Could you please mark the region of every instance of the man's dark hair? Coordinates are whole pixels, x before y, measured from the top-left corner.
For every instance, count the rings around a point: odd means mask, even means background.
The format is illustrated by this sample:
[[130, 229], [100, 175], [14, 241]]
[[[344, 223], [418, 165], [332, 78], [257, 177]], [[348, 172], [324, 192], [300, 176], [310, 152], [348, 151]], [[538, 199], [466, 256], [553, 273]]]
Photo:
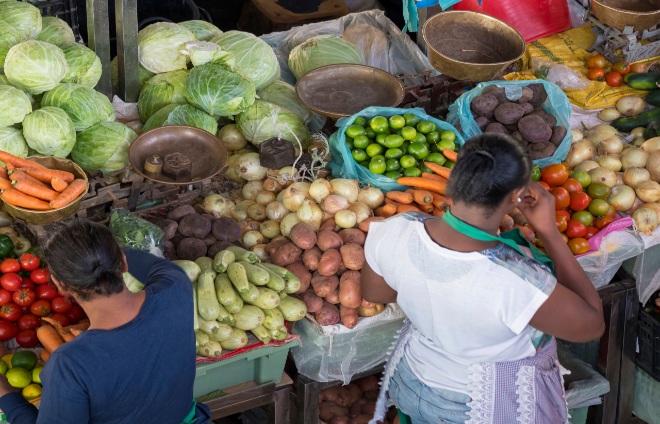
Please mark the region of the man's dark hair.
[[73, 219], [53, 224], [46, 228], [47, 236], [41, 245], [43, 253], [52, 274], [66, 289], [82, 300], [88, 300], [96, 296], [109, 296], [121, 292], [125, 286], [123, 279], [121, 267], [122, 263], [122, 251], [111, 232], [106, 226], [83, 219]]

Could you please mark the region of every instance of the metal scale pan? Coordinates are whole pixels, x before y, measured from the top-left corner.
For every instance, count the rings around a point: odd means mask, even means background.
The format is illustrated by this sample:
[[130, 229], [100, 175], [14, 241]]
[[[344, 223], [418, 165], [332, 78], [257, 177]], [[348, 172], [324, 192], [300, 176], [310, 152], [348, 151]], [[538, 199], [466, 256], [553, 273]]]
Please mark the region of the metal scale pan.
[[595, 16], [604, 24], [622, 31], [627, 27], [633, 27], [633, 31], [641, 31], [652, 27], [660, 23], [660, 0], [591, 0], [591, 9]]

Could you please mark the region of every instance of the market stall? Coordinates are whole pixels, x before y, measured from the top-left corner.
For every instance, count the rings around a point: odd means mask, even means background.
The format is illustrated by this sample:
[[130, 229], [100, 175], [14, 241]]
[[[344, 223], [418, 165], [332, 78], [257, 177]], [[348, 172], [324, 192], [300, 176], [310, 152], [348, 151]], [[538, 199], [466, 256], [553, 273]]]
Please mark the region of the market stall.
[[[555, 197], [557, 228], [607, 305], [608, 334], [598, 349], [607, 359], [596, 364], [594, 354], [571, 356], [582, 348], [562, 348], [559, 360], [574, 373], [565, 386], [573, 423], [586, 422], [587, 408], [605, 401], [598, 413], [600, 422], [621, 422], [631, 416], [637, 311], [640, 303], [638, 379], [650, 391], [658, 378], [660, 283], [656, 253], [660, 238], [660, 92], [653, 36], [644, 31], [657, 25], [659, 11], [637, 11], [632, 23], [595, 7], [587, 25], [602, 30], [598, 38], [586, 27], [568, 29], [567, 10], [553, 27], [519, 29], [525, 11], [506, 22], [467, 10], [482, 7], [473, 1], [426, 19], [418, 34], [426, 46], [426, 55], [380, 11], [361, 12], [259, 36], [243, 31], [222, 31], [207, 21], [159, 22], [142, 27], [131, 45], [132, 28], [121, 27], [120, 57], [111, 62], [103, 44], [96, 51], [77, 43], [77, 24], [53, 17], [26, 2], [0, 2], [0, 94], [0, 187], [4, 210], [0, 217], [0, 339], [10, 351], [0, 362], [12, 385], [36, 405], [41, 391], [39, 372], [52, 352], [90, 326], [81, 308], [48, 284], [48, 268], [40, 263], [38, 245], [47, 224], [76, 216], [107, 224], [121, 246], [147, 251], [174, 262], [184, 270], [194, 289], [197, 361], [194, 397], [211, 405], [214, 419], [269, 404], [268, 422], [368, 422], [375, 410], [379, 374], [406, 316], [398, 305], [373, 303], [363, 299], [360, 284], [368, 225], [401, 213], [416, 212], [441, 217], [451, 205], [446, 186], [464, 141], [483, 132], [514, 136], [530, 153], [536, 166], [533, 177]], [[543, 244], [518, 210], [501, 221], [500, 232], [517, 231], [541, 251]], [[136, 98], [108, 98], [103, 78], [111, 68], [115, 94], [133, 91]], [[140, 292], [143, 283], [124, 275], [129, 291]], [[623, 32], [629, 36], [626, 46], [615, 44]], [[396, 422], [396, 409], [391, 407], [386, 422]], [[597, 38], [599, 54], [586, 52]], [[623, 263], [635, 282], [619, 271]], [[613, 56], [623, 46], [623, 58]]]

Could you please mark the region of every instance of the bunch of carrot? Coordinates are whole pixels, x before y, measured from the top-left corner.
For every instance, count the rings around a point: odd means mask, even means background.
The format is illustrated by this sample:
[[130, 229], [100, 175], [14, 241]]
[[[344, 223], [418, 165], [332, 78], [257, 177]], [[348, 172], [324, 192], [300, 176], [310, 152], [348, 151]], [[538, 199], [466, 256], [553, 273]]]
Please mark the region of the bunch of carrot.
[[67, 342], [71, 341], [81, 333], [89, 328], [90, 324], [89, 320], [83, 320], [77, 324], [64, 327], [57, 321], [50, 318], [41, 318], [45, 323], [47, 323], [36, 329], [37, 338], [44, 347], [40, 354], [41, 361], [46, 362], [50, 356], [58, 347]]
[[83, 193], [87, 191], [88, 185], [84, 179], [76, 179], [72, 173], [66, 171], [50, 169], [36, 162], [14, 156], [4, 151], [0, 151], [0, 189], [2, 193], [0, 197], [3, 201], [15, 206], [33, 210], [44, 211], [61, 208], [71, 203]]
[[[399, 184], [414, 187], [403, 192], [397, 191], [391, 191], [386, 193], [385, 198], [385, 204], [374, 211], [376, 216], [388, 217], [395, 214], [414, 211], [421, 212], [437, 216], [442, 216], [450, 204], [451, 200], [446, 196], [447, 192], [447, 184], [451, 173], [451, 169], [429, 162], [424, 162], [427, 167], [434, 172], [430, 173], [424, 173], [419, 177], [402, 177], [396, 180]], [[455, 162], [457, 158], [457, 153], [451, 150], [443, 150], [443, 154], [450, 160]]]

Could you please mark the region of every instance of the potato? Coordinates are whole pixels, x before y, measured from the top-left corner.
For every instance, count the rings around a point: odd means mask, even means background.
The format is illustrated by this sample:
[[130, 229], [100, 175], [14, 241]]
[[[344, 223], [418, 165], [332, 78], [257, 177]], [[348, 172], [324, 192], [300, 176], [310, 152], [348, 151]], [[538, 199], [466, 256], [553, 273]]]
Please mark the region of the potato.
[[270, 256], [272, 256], [278, 248], [284, 245], [289, 243], [289, 241], [285, 238], [282, 238], [278, 239], [274, 239], [269, 242], [266, 246], [266, 253]]
[[218, 241], [211, 233], [204, 238], [202, 240], [208, 248], [209, 247], [216, 243]]
[[356, 402], [362, 398], [362, 392], [358, 385], [354, 383], [351, 383], [344, 387], [351, 393], [352, 402], [350, 403], [352, 404]]
[[302, 258], [302, 263], [306, 266], [308, 270], [313, 271], [311, 272], [318, 270], [318, 265], [323, 253], [319, 248], [315, 246], [314, 248], [308, 249], [303, 253]]
[[498, 99], [494, 95], [490, 94], [481, 94], [473, 99], [471, 103], [471, 109], [477, 116], [481, 116], [489, 119], [493, 117], [493, 113], [499, 104]]
[[518, 103], [523, 104], [527, 103], [532, 99], [534, 95], [534, 91], [531, 88], [527, 87], [523, 87], [522, 90], [522, 96], [517, 101]]
[[[351, 417], [355, 417], [356, 416], [361, 415], [362, 406], [364, 406], [364, 404], [368, 402], [366, 399], [362, 398], [363, 394], [362, 395], [362, 391], [360, 391], [360, 398], [359, 398], [350, 406], [349, 413]], [[359, 391], [359, 386], [358, 389]]]
[[557, 146], [549, 142], [542, 142], [540, 143], [530, 143], [528, 147], [530, 153], [530, 157], [534, 160], [547, 157], [552, 155], [555, 151]]
[[178, 225], [176, 221], [168, 219], [158, 218], [149, 218], [148, 221], [158, 226], [163, 232], [163, 240], [171, 240], [175, 235], [178, 229]]
[[518, 122], [518, 127], [521, 134], [524, 138], [532, 143], [548, 142], [553, 134], [551, 129], [540, 116], [532, 114], [529, 115], [525, 116]]
[[229, 217], [223, 216], [219, 218], [214, 220], [212, 226], [212, 233], [217, 240], [222, 241], [224, 240], [232, 242], [238, 240], [241, 235], [241, 228], [238, 223]]
[[374, 375], [370, 375], [359, 379], [355, 381], [355, 382], [363, 393], [364, 394], [365, 392], [378, 391], [380, 386], [379, 385], [379, 379]]
[[299, 222], [293, 226], [290, 232], [289, 237], [293, 243], [300, 248], [304, 250], [309, 249], [315, 246], [317, 241], [317, 237], [316, 233], [312, 227], [308, 224], [303, 222]]
[[184, 216], [179, 222], [178, 227], [178, 231], [183, 235], [187, 237], [193, 237], [201, 240], [211, 232], [212, 225], [209, 220], [196, 213], [192, 213]]
[[320, 259], [317, 271], [320, 275], [327, 276], [335, 275], [339, 269], [339, 268], [342, 263], [342, 255], [338, 250], [334, 249], [327, 249], [323, 254]]
[[[163, 254], [165, 258], [171, 261], [179, 259], [176, 253], [176, 248], [173, 243], [169, 240], [164, 240], [163, 243]], [[176, 259], [171, 259], [171, 258], [175, 258]]]
[[524, 108], [520, 105], [513, 103], [502, 103], [495, 109], [494, 114], [495, 119], [499, 122], [506, 125], [511, 124], [515, 124], [523, 117], [524, 113]]
[[365, 317], [369, 317], [377, 315], [381, 313], [384, 309], [384, 305], [376, 303], [374, 307], [370, 308], [362, 306], [358, 307], [358, 312], [359, 316]]
[[374, 390], [368, 391], [364, 391], [364, 396], [367, 400], [372, 401], [376, 401], [378, 397], [379, 391], [379, 387]]
[[297, 261], [293, 263], [286, 266], [286, 269], [292, 273], [300, 280], [301, 286], [297, 293], [301, 293], [305, 291], [309, 288], [311, 281], [312, 275], [301, 261]]
[[349, 243], [343, 245], [340, 249], [341, 258], [343, 263], [347, 269], [351, 270], [358, 271], [363, 267], [365, 260], [365, 255], [362, 246], [356, 243]]
[[540, 84], [531, 84], [526, 87], [533, 91], [533, 95], [529, 102], [531, 104], [535, 107], [541, 106], [547, 99], [547, 93], [544, 86]]
[[339, 308], [340, 314], [340, 322], [345, 326], [350, 329], [354, 328], [357, 325], [359, 317], [358, 316], [357, 309], [353, 308], [349, 308], [341, 304]]
[[517, 123], [515, 124], [508, 124], [504, 125], [505, 128], [510, 135], [514, 132], [518, 131]]
[[511, 136], [514, 138], [520, 141], [525, 142], [525, 146], [527, 144], [523, 137], [520, 133], [519, 131], [516, 131], [511, 134]]
[[350, 424], [368, 424], [371, 420], [373, 416], [374, 415], [368, 415], [362, 414], [355, 417], [352, 417], [349, 423]]
[[475, 119], [475, 121], [481, 131], [484, 131], [487, 126], [490, 122], [487, 118], [480, 116]]
[[565, 127], [561, 126], [555, 126], [552, 130], [552, 135], [549, 141], [553, 144], [558, 147], [560, 145], [567, 133], [567, 129]]
[[174, 221], [179, 221], [185, 216], [189, 214], [195, 214], [196, 212], [193, 206], [186, 204], [187, 205], [182, 205], [174, 209], [168, 213], [167, 218]]
[[330, 217], [322, 223], [319, 230], [322, 231], [328, 230], [329, 231], [335, 231], [337, 227], [334, 217]]
[[235, 245], [230, 242], [226, 241], [218, 241], [208, 248], [208, 252], [207, 253], [209, 257], [215, 257], [216, 254], [230, 246], [231, 246]]
[[184, 260], [194, 260], [207, 254], [207, 248], [203, 241], [197, 238], [185, 238], [181, 240], [177, 246], [177, 255], [179, 259]]
[[362, 414], [373, 416], [375, 411], [376, 403], [375, 401], [371, 400], [369, 401], [368, 401], [362, 406], [361, 411]]
[[552, 127], [556, 126], [557, 122], [556, 117], [555, 117], [547, 112], [541, 108], [538, 108], [531, 113], [528, 115], [536, 115], [541, 117], [548, 126], [552, 128]]
[[177, 231], [172, 239], [169, 240], [176, 246], [177, 246], [182, 239], [187, 238], [179, 232]]
[[350, 424], [350, 417], [348, 416], [343, 416], [335, 415], [330, 421], [328, 424]]
[[335, 290], [328, 294], [324, 299], [328, 302], [335, 305], [339, 305], [340, 304], [339, 297], [339, 291], [340, 290], [336, 289]]
[[353, 402], [352, 392], [345, 387], [341, 386], [337, 392], [337, 400], [334, 402], [339, 406], [349, 408]]
[[343, 242], [341, 238], [338, 234], [333, 231], [323, 230], [318, 233], [317, 238], [317, 246], [324, 252], [329, 249], [338, 249], [342, 246]]
[[358, 308], [361, 304], [362, 299], [360, 281], [361, 276], [359, 271], [346, 271], [341, 276], [339, 282], [339, 299], [341, 304], [350, 308]]
[[339, 279], [336, 275], [327, 276], [323, 276], [316, 272], [312, 275], [311, 285], [315, 293], [320, 297], [324, 297], [336, 290], [339, 285]]
[[523, 103], [522, 106], [524, 111], [524, 115], [527, 115], [533, 112], [534, 110], [534, 106], [530, 103]]
[[509, 100], [506, 96], [505, 88], [494, 85], [490, 85], [482, 91], [481, 95], [489, 94], [493, 96], [497, 99], [499, 104], [509, 102]]
[[315, 313], [315, 318], [317, 322], [321, 325], [333, 325], [339, 323], [339, 312], [336, 306], [324, 301], [323, 306], [320, 312]]
[[328, 402], [335, 403], [338, 398], [338, 393], [340, 386], [334, 386], [323, 390], [319, 392], [319, 404], [324, 402]]
[[344, 229], [338, 232], [338, 234], [342, 240], [343, 244], [351, 243], [355, 243], [361, 246], [363, 246], [366, 239], [366, 236], [364, 232], [358, 229], [354, 228], [350, 228], [348, 229]]
[[300, 295], [301, 300], [305, 303], [308, 313], [313, 313], [320, 312], [322, 308], [323, 304], [323, 299], [315, 294], [314, 290], [308, 290]]
[[320, 414], [319, 415], [321, 419], [326, 422], [330, 422], [335, 416], [348, 416], [348, 409], [339, 406], [331, 402], [322, 402], [319, 406], [319, 410]]
[[488, 125], [484, 131], [484, 133], [496, 133], [508, 135], [509, 133], [504, 126], [500, 123], [496, 122], [493, 122], [489, 124]]
[[302, 250], [294, 244], [289, 242], [276, 249], [272, 255], [270, 255], [271, 262], [276, 265], [284, 267], [284, 266], [289, 265], [297, 261], [301, 257]]
[[368, 233], [370, 226], [371, 223], [374, 222], [382, 221], [386, 218], [382, 217], [378, 217], [374, 216], [376, 217], [371, 217], [366, 219], [362, 221], [358, 224], [358, 228], [362, 231], [366, 233]]

